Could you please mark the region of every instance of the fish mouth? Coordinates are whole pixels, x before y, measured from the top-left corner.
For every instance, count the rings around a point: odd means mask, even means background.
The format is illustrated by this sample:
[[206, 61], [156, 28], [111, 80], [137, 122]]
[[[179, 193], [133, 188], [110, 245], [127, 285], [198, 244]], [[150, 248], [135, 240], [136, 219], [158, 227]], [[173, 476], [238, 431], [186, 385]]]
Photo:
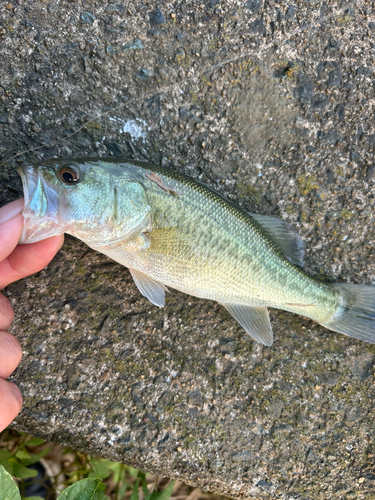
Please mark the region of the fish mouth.
[[59, 209], [59, 189], [45, 180], [38, 169], [28, 165], [18, 167], [17, 170], [21, 177], [22, 181], [25, 201], [23, 210], [24, 224], [23, 231], [19, 243], [33, 243], [63, 233], [65, 228], [60, 224]]

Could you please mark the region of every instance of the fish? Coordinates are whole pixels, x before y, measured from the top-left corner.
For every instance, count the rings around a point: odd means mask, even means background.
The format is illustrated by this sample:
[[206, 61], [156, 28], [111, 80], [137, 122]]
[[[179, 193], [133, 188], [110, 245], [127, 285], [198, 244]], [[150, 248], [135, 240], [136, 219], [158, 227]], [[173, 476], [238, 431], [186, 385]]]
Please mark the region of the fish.
[[221, 304], [254, 340], [267, 346], [273, 344], [273, 334], [268, 311], [269, 307], [291, 312], [310, 318], [329, 330], [371, 343], [375, 343], [375, 287], [344, 283], [325, 283], [311, 276], [302, 270], [304, 252], [301, 238], [288, 223], [278, 218], [246, 212], [208, 186], [181, 173], [146, 162], [131, 160], [87, 157], [75, 159], [50, 159], [34, 166], [26, 165], [18, 168], [22, 179], [25, 201], [23, 212], [24, 226], [20, 244], [32, 243], [58, 234], [67, 233], [83, 241], [90, 247], [128, 268], [140, 293], [156, 306], [164, 308], [166, 291], [171, 288], [196, 297], [212, 300]]

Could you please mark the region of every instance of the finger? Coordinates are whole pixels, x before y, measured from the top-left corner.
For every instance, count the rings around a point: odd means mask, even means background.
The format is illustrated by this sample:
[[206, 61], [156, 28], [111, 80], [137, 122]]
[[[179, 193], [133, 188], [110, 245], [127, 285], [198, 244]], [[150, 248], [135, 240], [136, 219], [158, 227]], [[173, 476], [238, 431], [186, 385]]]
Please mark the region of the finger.
[[[4, 295], [0, 294], [0, 330], [4, 330], [8, 329], [13, 320], [14, 316], [13, 308], [12, 307], [10, 302]], [[1, 368], [1, 362], [0, 364], [0, 370]], [[1, 355], [1, 350], [0, 353]]]
[[[10, 376], [12, 372], [16, 369], [21, 359], [22, 355], [22, 349], [18, 341], [14, 336], [7, 332], [1, 330], [0, 335], [0, 378], [4, 379]], [[0, 403], [0, 410], [2, 406]]]
[[20, 411], [22, 404], [22, 396], [20, 391], [15, 384], [4, 380], [0, 378], [0, 403], [1, 401], [0, 410], [0, 432], [6, 428], [10, 424]]
[[50, 262], [62, 245], [65, 238], [61, 235], [52, 237], [42, 241], [26, 245], [18, 245], [8, 257], [0, 263], [0, 290], [12, 282], [18, 280], [41, 270]]
[[23, 217], [21, 213], [23, 206], [25, 200], [21, 199], [11, 203], [5, 206], [0, 209], [0, 240], [1, 244], [0, 253], [0, 262], [8, 255], [9, 255], [16, 246], [21, 236], [23, 227]]
[[9, 220], [13, 218], [22, 212], [24, 207], [24, 198], [21, 198], [1, 207], [0, 210], [0, 224], [4, 223]]

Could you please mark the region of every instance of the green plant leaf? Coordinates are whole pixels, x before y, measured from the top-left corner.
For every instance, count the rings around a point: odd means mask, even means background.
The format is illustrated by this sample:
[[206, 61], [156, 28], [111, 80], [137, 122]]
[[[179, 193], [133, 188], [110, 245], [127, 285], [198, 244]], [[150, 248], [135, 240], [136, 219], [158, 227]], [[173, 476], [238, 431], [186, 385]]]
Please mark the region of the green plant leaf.
[[7, 472], [13, 476], [13, 469], [12, 458], [7, 461], [4, 462], [0, 465], [3, 466], [6, 470]]
[[98, 488], [94, 495], [93, 500], [110, 500], [108, 496], [106, 495], [105, 494], [106, 486], [102, 481], [100, 484], [99, 482]]
[[35, 469], [30, 469], [26, 467], [14, 457], [12, 457], [7, 460], [9, 461], [3, 463], [3, 464], [5, 468], [11, 475], [16, 477], [22, 479], [33, 477], [35, 477], [38, 473]]
[[139, 478], [137, 478], [135, 483], [134, 484], [132, 494], [130, 498], [130, 500], [139, 500], [139, 495], [138, 491], [139, 485]]
[[93, 500], [96, 492], [101, 481], [100, 479], [83, 479], [70, 486], [63, 491], [58, 498], [58, 500]]
[[32, 437], [32, 438], [27, 441], [26, 441], [25, 445], [29, 447], [32, 447], [40, 445], [46, 442], [45, 441], [45, 440], [36, 437]]
[[4, 450], [0, 450], [0, 465], [3, 461], [4, 462], [9, 459], [12, 455], [12, 452], [6, 449], [2, 449]]
[[147, 483], [145, 474], [139, 471], [138, 473], [138, 477], [141, 479], [142, 483], [142, 490], [145, 496], [145, 499], [143, 500], [150, 500], [151, 496], [151, 495], [148, 491]]
[[30, 459], [30, 455], [26, 450], [22, 449], [21, 449], [17, 451], [15, 457], [21, 461]]
[[39, 461], [39, 459], [44, 457], [51, 449], [51, 447], [45, 447], [40, 453], [36, 454], [32, 454], [28, 460], [22, 460], [22, 463], [26, 466], [32, 465], [33, 464]]
[[26, 467], [21, 463], [17, 462], [19, 463], [14, 464], [13, 468], [14, 476], [21, 479], [29, 478], [37, 476], [38, 472], [37, 470]]
[[118, 498], [122, 499], [126, 492], [129, 488], [130, 485], [127, 483], [125, 484], [121, 484], [123, 485], [119, 486], [117, 494], [117, 498]]
[[152, 495], [150, 500], [169, 500], [172, 494], [174, 486], [175, 481], [171, 481], [169, 485], [163, 490], [159, 492], [153, 491]]
[[121, 479], [122, 478], [125, 466], [122, 464], [118, 462], [111, 462], [108, 466], [108, 467], [113, 473], [113, 481], [117, 484]]
[[139, 470], [131, 467], [129, 466], [124, 466], [126, 467], [128, 472], [132, 478], [136, 478], [138, 474]]
[[17, 486], [11, 475], [8, 473], [4, 467], [0, 465], [0, 491], [4, 499], [9, 500], [22, 500]]
[[26, 497], [22, 500], [46, 500], [42, 497], [38, 496], [28, 496], [30, 497]]
[[108, 465], [110, 464], [110, 460], [100, 460], [93, 458], [91, 460], [91, 464], [93, 468], [92, 472], [89, 473], [88, 477], [91, 478], [99, 478], [103, 479], [107, 478], [110, 474], [110, 469], [109, 471]]

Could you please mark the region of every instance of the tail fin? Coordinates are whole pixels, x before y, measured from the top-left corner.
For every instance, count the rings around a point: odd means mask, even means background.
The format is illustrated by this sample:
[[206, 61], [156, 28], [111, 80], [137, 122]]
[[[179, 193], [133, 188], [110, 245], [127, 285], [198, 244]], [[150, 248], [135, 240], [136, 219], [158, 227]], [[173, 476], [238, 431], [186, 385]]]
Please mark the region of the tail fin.
[[329, 323], [322, 324], [327, 328], [363, 341], [375, 344], [375, 287], [351, 284], [339, 284], [332, 285], [342, 290], [342, 299], [341, 304], [338, 308], [334, 316]]

